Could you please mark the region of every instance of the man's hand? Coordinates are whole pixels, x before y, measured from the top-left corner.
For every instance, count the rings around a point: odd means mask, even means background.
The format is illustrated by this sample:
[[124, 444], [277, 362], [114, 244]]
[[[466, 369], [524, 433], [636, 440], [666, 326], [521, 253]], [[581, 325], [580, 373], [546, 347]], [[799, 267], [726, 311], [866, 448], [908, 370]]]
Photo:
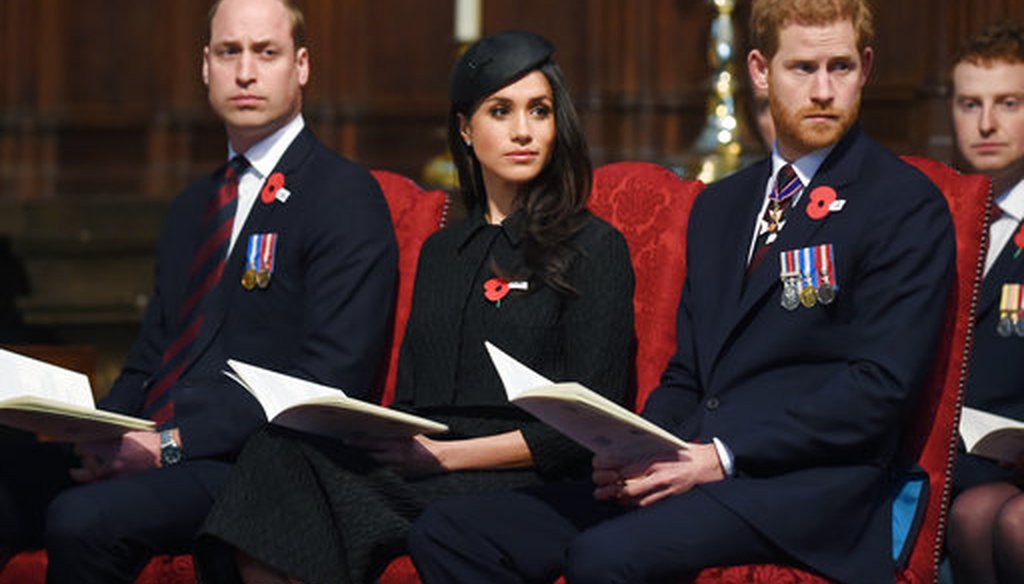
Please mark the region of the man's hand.
[[645, 507], [669, 496], [685, 493], [698, 484], [723, 480], [725, 475], [713, 444], [692, 444], [689, 449], [677, 451], [671, 454], [634, 461], [624, 461], [595, 455], [593, 462], [593, 479], [596, 485], [594, 497], [599, 500], [615, 501], [622, 505]]
[[347, 443], [362, 449], [379, 463], [391, 467], [402, 476], [411, 477], [428, 476], [448, 472], [442, 461], [442, 452], [445, 442], [432, 440], [422, 435], [406, 439], [391, 439], [351, 441]]
[[81, 443], [75, 446], [75, 451], [81, 461], [81, 467], [70, 469], [70, 475], [75, 482], [88, 483], [123, 474], [129, 474], [160, 467], [160, 437], [158, 432], [138, 431], [125, 433], [120, 439]]

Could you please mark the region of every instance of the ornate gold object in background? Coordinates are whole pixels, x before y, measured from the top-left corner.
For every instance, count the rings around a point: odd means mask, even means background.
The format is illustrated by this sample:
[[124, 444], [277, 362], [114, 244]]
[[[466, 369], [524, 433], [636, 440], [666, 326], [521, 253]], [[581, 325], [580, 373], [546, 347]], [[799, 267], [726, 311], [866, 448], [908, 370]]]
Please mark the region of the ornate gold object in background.
[[424, 166], [422, 170], [422, 181], [426, 185], [447, 190], [457, 190], [459, 186], [458, 174], [451, 155], [450, 151], [446, 148], [444, 152], [430, 159]]
[[745, 118], [738, 110], [736, 96], [740, 83], [734, 58], [736, 40], [732, 19], [736, 0], [709, 0], [710, 4], [717, 9], [717, 17], [712, 21], [710, 45], [708, 49], [708, 62], [713, 71], [707, 103], [707, 120], [691, 150], [691, 157], [686, 169], [687, 177], [696, 178], [706, 183], [710, 183], [739, 169], [743, 161], [744, 149], [743, 144], [748, 142]]
[[[454, 0], [453, 13], [454, 17], [453, 28], [453, 37], [456, 45], [455, 58], [458, 59], [472, 43], [481, 38], [482, 30], [482, 13], [483, 9], [482, 0]], [[459, 186], [458, 175], [450, 151], [445, 147], [445, 151], [429, 160], [422, 169], [422, 181], [427, 185], [455, 191]], [[441, 135], [447, 136], [447, 127]]]

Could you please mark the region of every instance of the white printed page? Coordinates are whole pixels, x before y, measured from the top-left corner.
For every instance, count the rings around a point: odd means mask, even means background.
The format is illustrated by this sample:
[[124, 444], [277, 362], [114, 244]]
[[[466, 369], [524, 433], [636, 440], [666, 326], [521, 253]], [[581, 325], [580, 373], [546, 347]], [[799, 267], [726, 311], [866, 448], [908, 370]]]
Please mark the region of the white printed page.
[[243, 382], [242, 386], [249, 390], [260, 403], [264, 410], [268, 420], [272, 420], [282, 411], [303, 402], [324, 398], [347, 399], [344, 393], [339, 389], [311, 382], [238, 361], [229, 359], [228, 364]]
[[1024, 428], [1024, 424], [1018, 421], [984, 411], [964, 406], [962, 410], [960, 424], [960, 432], [966, 447], [969, 451], [980, 440], [988, 434], [1004, 428]]
[[485, 346], [502, 382], [509, 400], [513, 400], [524, 392], [534, 388], [553, 384], [552, 382], [518, 361], [488, 341], [485, 341]]
[[0, 400], [4, 400], [27, 396], [40, 397], [89, 409], [95, 409], [90, 383], [86, 375], [9, 351], [0, 349], [0, 379], [5, 380], [0, 385]]

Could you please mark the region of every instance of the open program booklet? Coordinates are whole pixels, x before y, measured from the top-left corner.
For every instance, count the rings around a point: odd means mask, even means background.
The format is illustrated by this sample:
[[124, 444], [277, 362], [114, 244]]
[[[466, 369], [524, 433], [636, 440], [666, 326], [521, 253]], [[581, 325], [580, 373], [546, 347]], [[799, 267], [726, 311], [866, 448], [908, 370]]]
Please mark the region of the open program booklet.
[[448, 431], [446, 425], [421, 417], [348, 397], [341, 390], [234, 360], [227, 360], [232, 371], [224, 372], [252, 394], [260, 404], [271, 423], [296, 430], [339, 438], [392, 438], [409, 437], [419, 434], [433, 434]]
[[687, 443], [673, 434], [578, 383], [553, 383], [513, 358], [491, 343], [485, 341], [485, 346], [498, 372], [510, 401], [595, 453], [620, 458], [631, 458], [688, 448]]
[[963, 407], [960, 420], [960, 433], [968, 452], [975, 455], [1009, 463], [1016, 464], [1024, 457], [1024, 422], [969, 407]]
[[8, 351], [0, 349], [0, 378], [6, 380], [0, 386], [0, 425], [36, 433], [54, 441], [79, 442], [113, 438], [132, 430], [152, 430], [155, 424], [151, 421], [97, 409], [94, 403], [92, 390], [87, 375]]

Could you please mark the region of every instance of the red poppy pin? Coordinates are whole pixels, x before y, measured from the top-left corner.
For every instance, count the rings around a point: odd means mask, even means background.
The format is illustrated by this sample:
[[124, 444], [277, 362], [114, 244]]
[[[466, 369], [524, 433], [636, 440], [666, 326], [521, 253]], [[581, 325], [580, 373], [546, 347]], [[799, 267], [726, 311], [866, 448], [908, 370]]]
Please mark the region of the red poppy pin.
[[285, 183], [284, 175], [280, 172], [274, 172], [267, 180], [261, 192], [261, 199], [263, 203], [270, 204], [274, 202], [274, 200], [278, 198], [279, 192], [284, 187]]
[[1024, 250], [1024, 222], [1019, 227], [1014, 236], [1013, 241], [1017, 248], [1014, 255], [1015, 258], [1019, 256]]
[[510, 290], [509, 285], [509, 281], [503, 278], [493, 277], [485, 282], [483, 286], [485, 298], [500, 307], [501, 300], [507, 296]]
[[845, 200], [841, 200], [837, 199], [837, 193], [832, 187], [824, 186], [818, 186], [810, 193], [808, 203], [805, 209], [807, 216], [813, 220], [819, 220], [824, 218], [831, 212], [841, 210]]

